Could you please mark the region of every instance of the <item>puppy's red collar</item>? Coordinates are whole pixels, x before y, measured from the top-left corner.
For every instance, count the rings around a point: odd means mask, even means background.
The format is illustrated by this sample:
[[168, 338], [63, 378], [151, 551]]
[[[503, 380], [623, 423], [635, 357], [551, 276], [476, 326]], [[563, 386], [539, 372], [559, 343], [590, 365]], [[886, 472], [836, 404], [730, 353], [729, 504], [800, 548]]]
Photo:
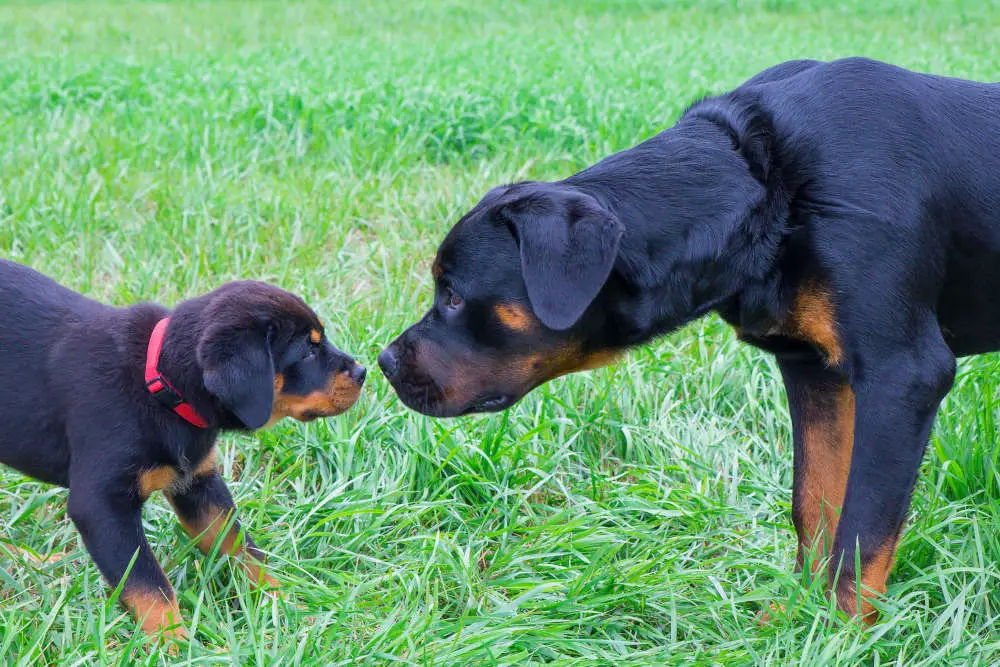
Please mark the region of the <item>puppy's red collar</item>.
[[205, 420], [189, 403], [185, 402], [181, 394], [167, 382], [158, 369], [158, 364], [169, 319], [164, 317], [155, 325], [148, 344], [145, 368], [145, 380], [147, 390], [167, 407], [189, 423], [201, 428], [205, 428], [209, 425]]

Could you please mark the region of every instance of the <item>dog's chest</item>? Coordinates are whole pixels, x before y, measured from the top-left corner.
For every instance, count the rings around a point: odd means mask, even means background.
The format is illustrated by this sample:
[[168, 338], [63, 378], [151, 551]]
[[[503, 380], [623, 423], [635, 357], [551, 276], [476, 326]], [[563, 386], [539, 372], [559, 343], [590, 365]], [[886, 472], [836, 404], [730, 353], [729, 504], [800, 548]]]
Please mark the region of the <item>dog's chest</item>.
[[142, 498], [146, 500], [154, 491], [162, 491], [170, 495], [177, 495], [185, 492], [197, 478], [209, 475], [217, 470], [217, 454], [214, 446], [197, 464], [184, 466], [161, 465], [145, 468], [138, 473], [138, 490]]
[[736, 330], [741, 340], [778, 355], [800, 354], [805, 346], [819, 354], [828, 366], [838, 367], [845, 359], [837, 313], [830, 291], [813, 281], [799, 287], [790, 308], [780, 318], [756, 323], [756, 327], [744, 327], [737, 316], [732, 313], [720, 313]]

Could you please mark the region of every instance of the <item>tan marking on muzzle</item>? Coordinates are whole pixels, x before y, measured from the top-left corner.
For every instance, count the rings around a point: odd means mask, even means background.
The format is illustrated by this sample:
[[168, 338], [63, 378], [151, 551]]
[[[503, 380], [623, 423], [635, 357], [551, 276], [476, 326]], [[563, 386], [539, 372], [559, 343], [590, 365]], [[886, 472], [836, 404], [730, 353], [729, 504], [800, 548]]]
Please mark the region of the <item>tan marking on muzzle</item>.
[[305, 420], [308, 413], [324, 417], [334, 416], [342, 413], [354, 405], [360, 395], [361, 386], [350, 378], [347, 373], [342, 372], [336, 374], [323, 390], [312, 392], [306, 395], [299, 395], [280, 393], [276, 393], [272, 415], [272, 422], [283, 417], [289, 416], [300, 421]]
[[[521, 397], [546, 381], [575, 372], [598, 368], [610, 364], [620, 356], [620, 352], [606, 351], [582, 353], [578, 345], [568, 344], [551, 350], [505, 358], [466, 362], [460, 365], [451, 365], [443, 382], [438, 383], [445, 401], [461, 404], [491, 393], [509, 394]], [[424, 357], [423, 364], [433, 360], [429, 355]]]

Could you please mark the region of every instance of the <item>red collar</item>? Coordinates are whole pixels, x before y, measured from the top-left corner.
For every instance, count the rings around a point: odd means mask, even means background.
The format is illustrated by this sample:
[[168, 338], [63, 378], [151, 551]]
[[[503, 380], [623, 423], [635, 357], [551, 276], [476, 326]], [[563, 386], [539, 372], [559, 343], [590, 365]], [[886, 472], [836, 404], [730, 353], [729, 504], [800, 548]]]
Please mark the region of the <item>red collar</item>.
[[189, 403], [185, 402], [180, 393], [170, 385], [168, 381], [162, 376], [158, 368], [158, 364], [169, 319], [164, 317], [155, 325], [148, 344], [145, 369], [145, 380], [148, 391], [168, 408], [172, 410], [183, 419], [197, 427], [205, 428], [209, 425], [205, 420]]

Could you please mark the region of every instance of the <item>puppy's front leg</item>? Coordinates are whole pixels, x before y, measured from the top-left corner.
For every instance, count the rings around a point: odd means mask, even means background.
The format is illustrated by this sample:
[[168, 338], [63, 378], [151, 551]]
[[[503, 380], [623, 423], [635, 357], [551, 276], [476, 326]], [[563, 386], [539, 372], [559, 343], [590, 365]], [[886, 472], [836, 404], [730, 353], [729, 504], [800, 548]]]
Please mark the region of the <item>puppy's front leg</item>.
[[156, 560], [144, 533], [141, 522], [142, 500], [117, 486], [91, 476], [73, 476], [71, 480], [68, 508], [68, 513], [81, 535], [85, 546], [104, 577], [112, 587], [118, 587], [135, 555], [135, 561], [122, 589], [121, 600], [140, 622], [144, 633], [163, 631], [167, 638], [178, 639], [186, 636], [175, 594], [164, 572]]
[[239, 556], [240, 564], [255, 585], [278, 589], [279, 583], [263, 570], [264, 555], [247, 534], [240, 536], [240, 524], [235, 519], [235, 507], [230, 491], [213, 465], [203, 467], [196, 474], [192, 483], [181, 492], [167, 492], [167, 497], [186, 532], [197, 541], [201, 550], [208, 554], [221, 535], [220, 552], [227, 555]]

